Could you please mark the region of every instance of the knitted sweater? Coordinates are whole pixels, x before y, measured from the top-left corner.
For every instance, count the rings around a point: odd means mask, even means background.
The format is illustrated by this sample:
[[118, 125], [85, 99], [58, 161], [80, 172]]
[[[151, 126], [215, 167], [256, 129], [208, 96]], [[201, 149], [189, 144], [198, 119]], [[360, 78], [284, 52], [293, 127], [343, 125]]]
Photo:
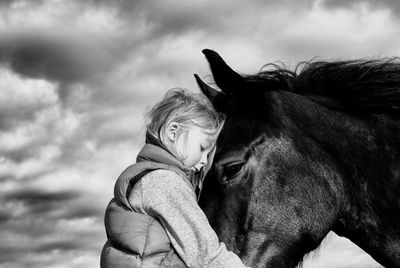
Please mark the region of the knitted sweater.
[[[220, 243], [216, 234], [209, 224], [207, 219], [204, 213], [198, 205], [196, 196], [193, 184], [193, 180], [181, 178], [177, 173], [170, 170], [157, 170], [149, 173], [142, 178], [133, 188], [128, 198], [130, 204], [135, 211], [157, 218], [165, 229], [168, 236], [174, 248], [179, 255], [188, 267], [214, 267], [218, 268], [227, 267], [233, 268], [246, 267], [234, 253], [227, 250], [223, 242]], [[159, 154], [150, 153], [147, 157], [153, 161], [160, 161]]]

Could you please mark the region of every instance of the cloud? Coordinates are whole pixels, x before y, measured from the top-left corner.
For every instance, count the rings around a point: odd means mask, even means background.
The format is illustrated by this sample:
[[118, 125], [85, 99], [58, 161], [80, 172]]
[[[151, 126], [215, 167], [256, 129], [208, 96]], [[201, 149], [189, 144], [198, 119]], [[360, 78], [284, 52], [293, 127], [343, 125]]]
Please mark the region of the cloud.
[[[148, 33], [146, 22], [140, 14], [140, 9], [136, 10], [136, 1], [73, 1], [56, 3], [49, 1], [9, 1], [7, 5], [6, 20], [0, 20], [0, 40], [0, 61], [4, 69], [19, 75], [18, 79], [11, 74], [5, 74], [13, 78], [3, 95], [5, 105], [1, 106], [0, 126], [4, 131], [0, 136], [0, 143], [8, 145], [2, 149], [8, 159], [19, 162], [38, 153], [33, 148], [45, 145], [41, 141], [48, 141], [58, 136], [66, 139], [58, 138], [57, 145], [62, 152], [64, 159], [80, 156], [82, 144], [87, 142], [101, 145], [111, 141], [110, 137], [114, 133], [113, 141], [130, 138], [132, 129], [136, 125], [129, 116], [137, 113], [138, 108], [143, 106], [143, 98], [148, 98], [148, 94], [140, 97], [143, 91], [148, 93], [152, 90], [143, 90], [135, 85], [142, 84], [149, 88], [148, 76], [142, 76], [141, 69], [152, 65], [151, 52], [143, 53], [151, 42], [142, 36]], [[66, 118], [78, 120], [76, 132], [66, 135], [63, 128], [74, 121]], [[42, 96], [46, 82], [49, 86], [48, 92], [54, 95], [52, 99], [44, 103]], [[12, 142], [7, 138], [18, 132], [16, 141]], [[139, 59], [145, 63], [141, 66], [134, 63]], [[125, 21], [120, 17], [123, 12], [129, 20]], [[157, 82], [158, 91], [162, 90], [161, 82]], [[48, 113], [54, 115], [53, 119], [47, 117]], [[122, 115], [119, 119], [115, 119], [118, 114]], [[79, 124], [87, 118], [84, 125]], [[116, 121], [124, 124], [117, 126]], [[106, 120], [114, 121], [111, 125]], [[9, 99], [14, 94], [15, 98]], [[108, 129], [112, 125], [116, 127]], [[130, 120], [130, 124], [125, 123]]]
[[[22, 3], [25, 1], [17, 0], [4, 0], [0, 2], [0, 7], [4, 8], [6, 7], [8, 8], [12, 6], [13, 5]], [[32, 0], [31, 3], [37, 4], [43, 2], [43, 0]]]
[[54, 85], [44, 80], [22, 79], [9, 70], [4, 68], [0, 68], [0, 130], [12, 129], [20, 124], [33, 120], [37, 113], [46, 109], [53, 105], [57, 102], [57, 97]]
[[337, 8], [346, 9], [355, 8], [359, 8], [363, 6], [367, 7], [372, 10], [377, 9], [375, 8], [381, 9], [385, 9], [390, 11], [395, 15], [397, 16], [400, 9], [400, 2], [396, 0], [383, 0], [379, 1], [369, 0], [321, 0], [322, 4], [328, 8]]
[[9, 212], [0, 212], [0, 225], [2, 225], [2, 224], [7, 222], [12, 216]]
[[99, 51], [99, 47], [96, 47], [95, 43], [89, 43], [79, 42], [77, 36], [61, 36], [39, 33], [14, 33], [2, 34], [0, 37], [3, 41], [0, 45], [0, 62], [12, 69], [15, 72], [26, 77], [44, 79], [55, 82], [66, 83], [72, 83], [89, 79], [95, 75], [107, 71], [111, 66], [108, 65], [108, 55], [103, 51]]
[[46, 253], [50, 251], [64, 251], [62, 252], [74, 250], [78, 248], [82, 248], [81, 242], [80, 244], [79, 241], [65, 241], [61, 242], [57, 241], [55, 242], [53, 242], [42, 245], [36, 248], [35, 247], [35, 252], [40, 253]]
[[3, 202], [16, 202], [21, 203], [21, 205], [30, 208], [25, 212], [34, 214], [41, 213], [47, 213], [51, 209], [56, 206], [58, 206], [68, 201], [70, 201], [78, 197], [79, 195], [78, 193], [73, 191], [53, 192], [47, 193], [40, 190], [25, 189], [19, 191], [6, 193], [2, 196]]
[[[50, 192], [38, 189], [19, 189], [14, 191], [10, 191], [2, 194], [0, 200], [3, 205], [0, 211], [0, 235], [2, 239], [0, 246], [1, 255], [0, 260], [0, 268], [3, 265], [11, 267], [10, 263], [29, 263], [34, 267], [44, 267], [66, 263], [65, 256], [71, 255], [71, 262], [82, 256], [90, 257], [91, 262], [98, 251], [98, 245], [103, 242], [103, 235], [98, 235], [103, 228], [101, 221], [104, 212], [97, 207], [92, 195], [88, 194], [84, 195], [80, 192], [69, 190]], [[51, 257], [40, 258], [47, 255]]]
[[333, 12], [317, 6], [306, 15], [302, 16], [296, 24], [285, 28], [274, 37], [274, 51], [282, 51], [282, 53], [293, 59], [306, 60], [316, 57], [333, 60], [340, 58], [344, 58], [351, 59], [364, 57], [369, 58], [396, 55], [398, 48], [399, 39], [397, 36], [398, 29], [391, 16], [386, 10], [377, 10], [366, 12], [362, 10], [340, 10]]
[[[75, 137], [81, 135], [79, 127], [82, 123], [80, 118], [72, 112], [59, 110], [58, 106], [55, 106], [38, 113], [31, 122], [20, 123], [18, 127], [5, 131], [0, 132], [0, 152], [2, 155], [2, 164], [0, 167], [0, 175], [12, 174], [19, 178], [32, 177], [57, 167], [61, 160], [66, 161], [84, 152], [84, 146], [75, 152], [63, 151], [63, 147], [69, 145], [81, 144], [86, 142], [85, 140], [75, 139]], [[83, 153], [82, 157], [86, 157]]]
[[[210, 71], [201, 50], [207, 48], [216, 49], [238, 72], [255, 73], [267, 62], [279, 60], [296, 62], [316, 56], [327, 57], [350, 57], [396, 53], [399, 42], [397, 26], [391, 12], [397, 10], [394, 2], [384, 1], [362, 5], [360, 1], [291, 1], [216, 1], [142, 0], [138, 1], [86, 0], [57, 1], [45, 0], [7, 0], [0, 3], [0, 139], [0, 227], [0, 253], [0, 267], [98, 267], [100, 249], [106, 239], [103, 224], [104, 209], [112, 196], [113, 185], [120, 172], [133, 161], [144, 139], [143, 113], [169, 89], [176, 86], [197, 90], [192, 74], [208, 75]], [[322, 263], [328, 263], [333, 258], [330, 249]], [[343, 244], [334, 244], [335, 248], [343, 248]]]
[[[13, 226], [8, 226], [17, 229], [19, 234], [27, 234], [37, 236], [44, 235], [55, 228], [48, 229], [50, 223], [55, 220], [64, 219], [64, 207], [69, 205], [80, 196], [80, 192], [72, 191], [46, 192], [42, 190], [28, 189], [20, 189], [15, 191], [3, 193], [1, 200], [3, 204], [5, 204], [1, 211], [2, 215], [2, 222], [7, 223], [14, 222]], [[28, 229], [22, 228], [27, 222], [25, 221], [31, 217], [38, 219], [41, 221], [49, 221], [43, 226], [34, 226]]]

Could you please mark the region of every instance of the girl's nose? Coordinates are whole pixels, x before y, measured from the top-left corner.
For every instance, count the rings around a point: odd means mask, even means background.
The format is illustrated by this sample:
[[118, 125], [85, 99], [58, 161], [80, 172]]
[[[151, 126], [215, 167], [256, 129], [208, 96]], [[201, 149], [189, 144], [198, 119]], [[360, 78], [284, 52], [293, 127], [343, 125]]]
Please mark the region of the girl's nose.
[[208, 160], [207, 157], [207, 153], [203, 153], [201, 158], [200, 161], [201, 164], [206, 165]]

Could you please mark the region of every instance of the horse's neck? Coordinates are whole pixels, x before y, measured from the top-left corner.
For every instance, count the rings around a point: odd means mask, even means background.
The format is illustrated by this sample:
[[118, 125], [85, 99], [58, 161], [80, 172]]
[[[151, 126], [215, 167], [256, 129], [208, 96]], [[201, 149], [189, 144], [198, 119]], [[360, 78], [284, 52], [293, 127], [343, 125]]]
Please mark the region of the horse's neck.
[[[295, 138], [300, 138], [304, 137], [309, 140], [309, 136], [315, 141], [319, 147], [336, 159], [345, 170], [350, 175], [362, 177], [363, 175], [367, 175], [366, 181], [373, 183], [396, 180], [396, 182], [400, 182], [400, 118], [396, 121], [384, 116], [365, 116], [349, 115], [340, 111], [327, 108], [313, 101], [306, 98], [302, 98], [290, 93], [286, 93], [285, 99], [279, 106], [286, 106], [284, 111], [278, 111], [292, 120], [291, 126], [295, 125], [296, 130], [301, 134]], [[400, 189], [400, 183], [396, 185]]]
[[356, 116], [348, 116], [339, 112], [320, 107], [316, 114], [317, 118], [308, 118], [319, 124], [314, 132], [314, 138], [335, 160], [338, 169], [342, 171], [343, 181], [346, 191], [343, 197], [344, 201], [343, 215], [334, 230], [340, 235], [346, 236], [387, 267], [400, 267], [400, 198], [398, 194], [400, 190], [400, 123], [383, 116], [379, 118], [361, 119]]
[[[349, 149], [339, 149], [343, 154], [337, 157], [342, 161], [338, 165], [344, 168], [344, 175], [343, 179], [347, 190], [346, 200], [342, 218], [336, 231], [340, 235], [345, 236], [362, 248], [386, 267], [400, 267], [400, 199], [398, 194], [400, 190], [400, 169], [399, 136], [393, 135], [400, 132], [399, 126], [392, 125], [392, 130], [385, 129], [381, 122], [358, 123], [353, 120], [344, 120], [340, 124], [350, 124], [356, 127], [346, 133], [342, 128], [343, 133], [348, 135], [347, 140], [356, 144], [347, 145]], [[344, 154], [350, 154], [348, 158]]]
[[399, 230], [394, 229], [391, 223], [386, 226], [382, 222], [377, 226], [373, 218], [367, 218], [358, 221], [354, 219], [358, 216], [354, 216], [354, 218], [341, 218], [336, 224], [333, 229], [334, 232], [349, 239], [373, 257], [377, 261], [388, 268], [393, 267], [400, 267], [400, 237]]

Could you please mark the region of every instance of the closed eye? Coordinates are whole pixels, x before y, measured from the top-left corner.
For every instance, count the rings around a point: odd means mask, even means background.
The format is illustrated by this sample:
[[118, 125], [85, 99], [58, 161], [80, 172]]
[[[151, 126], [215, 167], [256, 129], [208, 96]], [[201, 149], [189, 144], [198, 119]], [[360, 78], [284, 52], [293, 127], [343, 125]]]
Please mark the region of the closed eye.
[[203, 152], [207, 150], [210, 150], [211, 151], [213, 146], [211, 145], [213, 144], [205, 144], [207, 145], [200, 144], [200, 151]]

